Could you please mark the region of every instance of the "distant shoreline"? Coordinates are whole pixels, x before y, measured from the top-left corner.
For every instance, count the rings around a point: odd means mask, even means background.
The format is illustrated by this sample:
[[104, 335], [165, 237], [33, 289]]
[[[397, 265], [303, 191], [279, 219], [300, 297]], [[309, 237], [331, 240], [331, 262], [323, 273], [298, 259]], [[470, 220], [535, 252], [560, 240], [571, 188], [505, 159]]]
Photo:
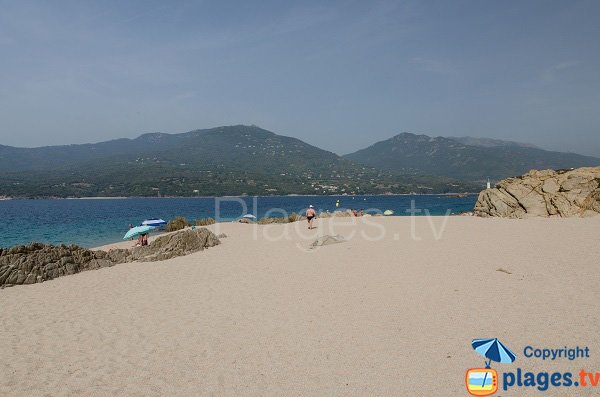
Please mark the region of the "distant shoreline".
[[186, 199], [209, 198], [235, 198], [258, 197], [352, 197], [375, 196], [464, 196], [470, 196], [479, 194], [479, 192], [455, 192], [451, 193], [414, 193], [370, 194], [348, 195], [338, 195], [334, 194], [330, 195], [306, 194], [269, 195], [233, 195], [211, 196], [166, 196], [162, 197], [150, 196], [122, 196], [112, 197], [108, 196], [88, 197], [37, 197], [33, 198], [19, 197], [0, 197], [0, 201], [29, 200], [115, 200], [138, 199]]
[[129, 197], [117, 197], [100, 196], [96, 197], [76, 197], [70, 198], [72, 197], [64, 198], [58, 198], [56, 199], [76, 200], [115, 200], [126, 199]]

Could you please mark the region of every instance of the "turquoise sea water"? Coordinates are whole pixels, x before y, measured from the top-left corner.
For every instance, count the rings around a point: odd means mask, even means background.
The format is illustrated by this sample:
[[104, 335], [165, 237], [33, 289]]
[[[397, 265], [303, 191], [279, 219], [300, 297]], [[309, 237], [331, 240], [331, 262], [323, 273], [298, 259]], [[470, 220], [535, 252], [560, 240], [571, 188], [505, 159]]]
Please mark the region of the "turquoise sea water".
[[35, 241], [58, 244], [62, 243], [69, 244], [74, 243], [87, 247], [91, 247], [119, 241], [127, 231], [129, 224], [138, 225], [146, 218], [160, 218], [169, 220], [177, 216], [183, 216], [190, 220], [211, 217], [222, 221], [233, 220], [247, 213], [253, 214], [259, 218], [266, 216], [280, 216], [294, 212], [301, 213], [310, 203], [319, 211], [334, 211], [336, 200], [340, 200], [340, 208], [363, 210], [367, 212], [385, 211], [391, 208], [397, 216], [411, 215], [405, 211], [410, 210], [413, 199], [415, 208], [422, 210], [415, 215], [424, 215], [426, 210], [432, 215], [444, 215], [448, 212], [457, 213], [472, 210], [476, 200], [476, 195], [459, 198], [431, 195], [408, 196], [299, 196], [224, 198], [145, 198], [66, 200], [12, 200], [0, 201], [0, 247], [7, 247], [19, 244], [25, 244]]

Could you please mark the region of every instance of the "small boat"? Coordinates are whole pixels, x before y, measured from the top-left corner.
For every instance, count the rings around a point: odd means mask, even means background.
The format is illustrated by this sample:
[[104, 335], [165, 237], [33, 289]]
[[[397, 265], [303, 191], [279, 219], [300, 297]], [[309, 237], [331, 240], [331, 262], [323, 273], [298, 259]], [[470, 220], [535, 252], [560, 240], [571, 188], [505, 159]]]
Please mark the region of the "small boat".
[[394, 211], [392, 210], [385, 210], [383, 214], [387, 216], [393, 215], [394, 213]]

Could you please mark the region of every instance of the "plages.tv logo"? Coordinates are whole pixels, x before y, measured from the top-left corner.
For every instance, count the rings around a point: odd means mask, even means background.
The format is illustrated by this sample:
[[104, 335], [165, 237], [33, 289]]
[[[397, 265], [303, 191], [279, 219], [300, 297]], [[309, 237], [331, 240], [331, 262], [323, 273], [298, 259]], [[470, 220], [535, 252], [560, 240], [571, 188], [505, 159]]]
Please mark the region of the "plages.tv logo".
[[467, 371], [465, 381], [467, 390], [471, 395], [478, 396], [489, 396], [495, 394], [498, 389], [498, 375], [496, 370], [492, 369], [490, 365], [492, 361], [500, 363], [511, 363], [515, 361], [516, 355], [496, 338], [491, 339], [474, 339], [472, 342], [473, 349], [488, 360], [485, 364], [485, 368], [472, 368]]

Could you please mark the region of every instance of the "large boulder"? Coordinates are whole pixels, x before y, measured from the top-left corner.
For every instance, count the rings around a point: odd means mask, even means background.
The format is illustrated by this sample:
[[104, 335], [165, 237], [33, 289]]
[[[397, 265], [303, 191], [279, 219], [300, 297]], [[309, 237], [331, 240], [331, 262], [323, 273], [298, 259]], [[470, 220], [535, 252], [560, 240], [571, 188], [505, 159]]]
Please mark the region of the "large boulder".
[[83, 271], [112, 266], [117, 263], [110, 259], [106, 252], [89, 250], [75, 245], [61, 245], [57, 246], [38, 243], [17, 246], [7, 249], [0, 249], [0, 286], [6, 286], [20, 284], [31, 284], [53, 279], [57, 277], [78, 273]]
[[164, 260], [180, 256], [184, 256], [220, 244], [219, 238], [213, 233], [205, 228], [194, 229], [196, 230], [189, 229], [183, 230], [176, 233], [168, 234], [155, 239], [150, 245], [142, 247], [136, 247], [131, 250], [131, 255], [134, 260], [146, 262]]
[[63, 276], [110, 266], [120, 263], [136, 261], [157, 261], [190, 254], [220, 244], [219, 238], [205, 227], [194, 230], [189, 229], [159, 237], [148, 246], [134, 248], [130, 250], [124, 249], [111, 250], [107, 252], [99, 250], [90, 250], [74, 245], [54, 245], [35, 243], [0, 250], [0, 287], [23, 284], [30, 284], [37, 283]]
[[533, 170], [522, 176], [502, 180], [494, 188], [485, 190], [480, 193], [474, 209], [476, 215], [484, 217], [501, 217], [516, 218], [539, 217], [584, 217], [600, 215], [600, 167], [587, 167], [569, 170], [547, 170], [539, 171]]

